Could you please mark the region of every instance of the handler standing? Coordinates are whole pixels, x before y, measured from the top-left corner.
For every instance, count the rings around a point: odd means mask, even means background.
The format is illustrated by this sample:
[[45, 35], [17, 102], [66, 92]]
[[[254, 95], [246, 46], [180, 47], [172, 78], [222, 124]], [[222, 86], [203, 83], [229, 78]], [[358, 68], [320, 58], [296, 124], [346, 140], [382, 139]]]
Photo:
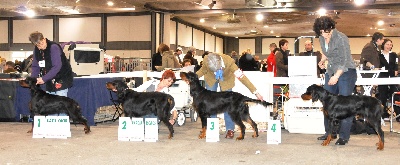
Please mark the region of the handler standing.
[[[219, 84], [221, 91], [232, 91], [232, 89], [235, 85], [235, 79], [237, 78], [256, 96], [258, 100], [263, 100], [263, 97], [258, 93], [256, 88], [243, 73], [238, 67], [235, 63], [234, 59], [227, 55], [221, 54], [211, 53], [204, 57], [203, 64], [201, 68], [195, 73], [200, 77], [204, 76], [205, 84], [207, 90], [216, 91]], [[232, 120], [229, 114], [225, 111], [224, 117], [226, 129], [227, 132], [225, 138], [230, 139], [234, 138], [234, 132], [235, 124]], [[214, 119], [217, 115], [211, 115]]]
[[29, 35], [29, 41], [36, 46], [35, 47], [33, 52], [32, 71], [31, 77], [37, 78], [37, 84], [46, 84], [46, 92], [52, 94], [67, 97], [68, 88], [72, 87], [73, 81], [73, 74], [71, 66], [59, 44], [44, 38], [43, 34], [37, 31], [34, 32]]
[[[325, 83], [324, 88], [333, 94], [337, 94], [345, 96], [351, 95], [355, 85], [357, 79], [357, 75], [355, 67], [350, 51], [350, 47], [348, 37], [344, 34], [335, 29], [335, 22], [332, 18], [325, 16], [316, 19], [314, 25], [313, 29], [316, 34], [319, 38], [323, 54], [321, 60], [318, 64], [321, 69], [325, 69], [325, 61], [328, 60], [329, 62], [326, 69], [325, 78]], [[350, 135], [350, 131], [352, 124], [354, 116], [351, 116], [340, 121], [339, 138], [335, 144], [338, 145], [345, 145], [349, 141]], [[327, 131], [327, 127], [329, 126], [328, 119], [325, 115], [324, 119], [325, 131]], [[324, 136], [318, 137], [318, 140], [327, 140], [327, 132]], [[333, 134], [333, 138], [336, 138], [337, 135]]]

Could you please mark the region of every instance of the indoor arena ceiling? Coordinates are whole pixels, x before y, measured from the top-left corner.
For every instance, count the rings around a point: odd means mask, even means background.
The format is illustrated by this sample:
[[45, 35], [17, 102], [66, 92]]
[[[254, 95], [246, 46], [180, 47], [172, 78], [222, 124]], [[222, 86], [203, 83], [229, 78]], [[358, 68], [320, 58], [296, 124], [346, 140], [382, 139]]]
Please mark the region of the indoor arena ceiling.
[[[172, 18], [184, 23], [194, 25], [199, 28], [224, 36], [235, 37], [276, 36], [288, 37], [307, 36], [314, 36], [312, 26], [315, 18], [319, 16], [317, 12], [322, 6], [327, 10], [326, 14], [334, 18], [337, 22], [337, 29], [343, 32], [349, 36], [365, 36], [373, 34], [376, 30], [383, 33], [387, 36], [398, 36], [400, 33], [400, 0], [364, 0], [366, 4], [359, 6], [355, 5], [355, 1], [363, 1], [361, 0], [0, 0], [0, 17], [24, 17], [23, 13], [29, 10], [33, 10], [37, 16], [104, 13], [135, 12], [151, 11], [155, 12], [170, 13]], [[260, 21], [256, 20], [256, 14], [261, 14], [264, 18]], [[384, 21], [383, 25], [376, 24], [380, 20]], [[201, 18], [205, 19], [203, 23], [199, 22]], [[113, 5], [108, 5], [107, 2], [113, 2]]]

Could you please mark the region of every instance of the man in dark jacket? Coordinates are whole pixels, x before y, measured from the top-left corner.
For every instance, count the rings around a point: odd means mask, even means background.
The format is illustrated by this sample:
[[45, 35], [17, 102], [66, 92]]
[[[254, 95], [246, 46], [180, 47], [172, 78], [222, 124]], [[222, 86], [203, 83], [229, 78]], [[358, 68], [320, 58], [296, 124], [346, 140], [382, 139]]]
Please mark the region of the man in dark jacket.
[[372, 37], [372, 40], [364, 46], [361, 53], [360, 64], [363, 64], [363, 68], [366, 69], [374, 69], [375, 67], [379, 67], [380, 62], [379, 58], [380, 50], [379, 46], [381, 45], [384, 40], [384, 36], [383, 34], [379, 32], [375, 32]]
[[37, 84], [46, 84], [46, 91], [52, 94], [58, 95], [66, 97], [68, 92], [68, 88], [72, 87], [73, 83], [73, 74], [71, 66], [59, 44], [44, 38], [43, 34], [37, 31], [30, 34], [29, 39], [31, 43], [35, 45], [34, 52], [33, 50], [32, 72], [31, 76], [37, 78]]

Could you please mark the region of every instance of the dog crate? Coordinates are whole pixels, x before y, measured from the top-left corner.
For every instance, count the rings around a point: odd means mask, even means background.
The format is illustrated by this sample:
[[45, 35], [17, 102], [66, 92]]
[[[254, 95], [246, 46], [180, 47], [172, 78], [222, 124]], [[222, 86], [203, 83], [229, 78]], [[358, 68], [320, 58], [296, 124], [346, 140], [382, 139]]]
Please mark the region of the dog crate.
[[284, 119], [285, 117], [284, 124], [285, 128], [291, 133], [315, 134], [325, 134], [324, 120], [324, 116], [322, 110], [322, 103], [318, 101], [319, 102], [312, 103], [311, 100], [307, 101], [304, 101], [300, 98], [290, 98], [284, 105]]

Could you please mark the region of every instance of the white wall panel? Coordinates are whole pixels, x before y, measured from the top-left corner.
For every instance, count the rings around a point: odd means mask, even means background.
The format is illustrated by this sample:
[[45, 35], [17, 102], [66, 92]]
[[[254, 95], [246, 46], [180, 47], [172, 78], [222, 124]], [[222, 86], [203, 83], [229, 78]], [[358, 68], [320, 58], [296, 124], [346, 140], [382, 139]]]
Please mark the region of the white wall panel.
[[237, 54], [241, 54], [242, 52], [248, 50], [246, 49], [251, 49], [252, 55], [256, 54], [255, 53], [255, 39], [239, 39], [239, 53]]
[[8, 20], [0, 20], [0, 43], [8, 43]]
[[205, 41], [205, 51], [208, 51], [215, 52], [215, 36], [210, 34], [206, 34]]
[[178, 45], [179, 45], [183, 46], [188, 47], [192, 46], [192, 27], [187, 26], [179, 23], [178, 26]]
[[215, 52], [220, 53], [224, 53], [223, 50], [223, 39], [219, 37], [216, 37], [216, 45], [215, 50], [216, 48]]
[[163, 42], [166, 44], [170, 46], [170, 14], [164, 14], [164, 29]]
[[201, 31], [196, 29], [193, 29], [193, 45], [196, 49], [203, 50], [204, 48], [204, 32]]
[[85, 17], [81, 18], [60, 18], [59, 21], [59, 41], [62, 42], [76, 41], [97, 42], [101, 42], [101, 18], [99, 17]]
[[29, 39], [28, 38], [31, 32], [38, 31], [42, 33], [43, 33], [44, 37], [50, 39], [48, 40], [53, 40], [53, 20], [51, 19], [28, 19], [26, 20], [14, 20], [13, 23], [13, 43], [30, 43]]
[[[262, 41], [262, 54], [266, 55], [270, 54], [269, 46], [271, 43], [275, 43], [279, 49], [279, 42], [281, 39], [285, 39], [288, 40], [289, 44], [288, 42], [288, 50], [289, 48], [291, 55], [294, 51], [294, 43], [295, 39], [293, 38], [263, 38]], [[244, 51], [241, 49], [239, 49], [240, 52]], [[300, 46], [300, 50], [302, 49]]]
[[151, 41], [151, 16], [147, 15], [143, 15], [145, 16], [117, 16], [107, 17], [107, 41]]
[[171, 20], [169, 20], [170, 26], [170, 31], [169, 29], [170, 33], [169, 32], [170, 40], [170, 44], [176, 44], [176, 27], [177, 29], [176, 24], [176, 22]]

